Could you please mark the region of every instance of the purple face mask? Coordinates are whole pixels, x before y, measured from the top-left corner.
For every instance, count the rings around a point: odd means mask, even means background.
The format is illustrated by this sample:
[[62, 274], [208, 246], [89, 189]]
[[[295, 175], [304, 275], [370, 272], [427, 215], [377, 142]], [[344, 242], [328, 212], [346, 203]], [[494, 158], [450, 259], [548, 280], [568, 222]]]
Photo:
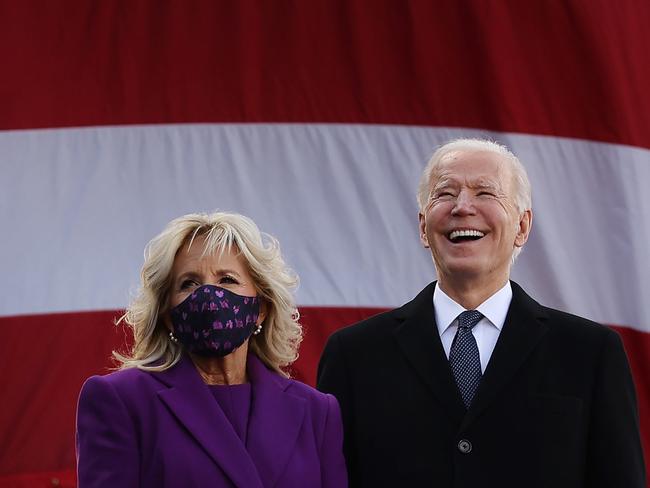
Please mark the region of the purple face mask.
[[182, 302], [171, 310], [171, 319], [174, 336], [188, 351], [203, 356], [222, 357], [229, 354], [244, 343], [251, 335], [256, 326], [259, 315], [259, 301], [257, 297], [241, 296], [221, 287], [210, 285], [201, 285], [195, 290]]

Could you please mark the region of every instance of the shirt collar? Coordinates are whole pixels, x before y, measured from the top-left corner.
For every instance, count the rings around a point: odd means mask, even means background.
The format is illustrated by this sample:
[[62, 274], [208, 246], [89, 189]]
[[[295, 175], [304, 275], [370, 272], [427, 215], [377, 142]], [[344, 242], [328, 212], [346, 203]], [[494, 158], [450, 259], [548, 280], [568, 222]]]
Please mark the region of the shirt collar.
[[[509, 279], [505, 285], [476, 308], [480, 312], [485, 316], [492, 325], [501, 330], [505, 321], [512, 297], [512, 289]], [[436, 322], [439, 334], [442, 335], [454, 322], [460, 313], [466, 310], [461, 305], [456, 302], [440, 289], [437, 282], [433, 294], [433, 303]]]

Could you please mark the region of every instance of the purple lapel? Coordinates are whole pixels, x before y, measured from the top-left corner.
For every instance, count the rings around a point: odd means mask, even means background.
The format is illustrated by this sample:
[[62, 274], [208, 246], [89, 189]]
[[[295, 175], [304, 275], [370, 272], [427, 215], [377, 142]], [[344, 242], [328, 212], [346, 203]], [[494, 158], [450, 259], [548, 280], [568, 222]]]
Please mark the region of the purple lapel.
[[285, 471], [295, 447], [304, 420], [306, 408], [304, 399], [285, 392], [286, 388], [290, 385], [290, 381], [271, 371], [254, 355], [249, 354], [247, 366], [248, 373], [252, 384], [253, 398], [249, 423], [247, 444], [250, 455], [255, 461], [259, 475], [267, 486], [274, 486], [281, 474]]
[[[177, 365], [161, 373], [153, 373], [154, 377], [170, 388], [157, 392], [160, 398], [178, 420], [191, 434], [236, 486], [248, 488], [263, 488], [257, 468], [246, 449], [199, 375], [190, 359], [185, 355]], [[251, 420], [250, 432], [255, 426]]]

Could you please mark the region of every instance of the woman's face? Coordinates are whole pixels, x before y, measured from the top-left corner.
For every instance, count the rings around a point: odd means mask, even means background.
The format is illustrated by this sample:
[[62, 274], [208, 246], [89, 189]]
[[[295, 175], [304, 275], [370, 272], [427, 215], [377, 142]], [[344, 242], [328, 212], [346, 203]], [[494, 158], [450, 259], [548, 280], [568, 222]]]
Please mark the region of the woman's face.
[[253, 280], [243, 259], [237, 255], [236, 249], [227, 249], [221, 256], [215, 255], [203, 255], [205, 237], [197, 236], [190, 248], [187, 243], [178, 251], [172, 270], [172, 285], [170, 293], [170, 309], [183, 302], [198, 286], [209, 284], [224, 288], [239, 295], [248, 296], [257, 296]]

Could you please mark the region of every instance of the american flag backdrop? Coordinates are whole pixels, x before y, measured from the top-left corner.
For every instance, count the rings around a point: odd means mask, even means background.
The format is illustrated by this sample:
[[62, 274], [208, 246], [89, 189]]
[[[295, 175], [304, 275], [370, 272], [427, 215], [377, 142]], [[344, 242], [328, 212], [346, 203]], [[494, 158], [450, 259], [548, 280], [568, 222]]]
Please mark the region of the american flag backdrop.
[[429, 252], [419, 245], [415, 192], [420, 173], [435, 146], [454, 137], [485, 136], [508, 145], [527, 167], [533, 186], [534, 221], [531, 237], [513, 270], [513, 278], [543, 304], [581, 315], [615, 328], [623, 338], [636, 382], [647, 465], [650, 461], [650, 2], [565, 1], [245, 0], [238, 1], [72, 0], [55, 2], [0, 0], [0, 336], [0, 486], [74, 486], [74, 417], [77, 395], [84, 378], [112, 367], [110, 352], [128, 343], [126, 331], [112, 324], [137, 288], [144, 245], [171, 219], [190, 212], [220, 209], [245, 214], [280, 241], [286, 259], [302, 278], [297, 294], [306, 334], [293, 376], [313, 385], [318, 357], [330, 331], [409, 300], [436, 276]]

